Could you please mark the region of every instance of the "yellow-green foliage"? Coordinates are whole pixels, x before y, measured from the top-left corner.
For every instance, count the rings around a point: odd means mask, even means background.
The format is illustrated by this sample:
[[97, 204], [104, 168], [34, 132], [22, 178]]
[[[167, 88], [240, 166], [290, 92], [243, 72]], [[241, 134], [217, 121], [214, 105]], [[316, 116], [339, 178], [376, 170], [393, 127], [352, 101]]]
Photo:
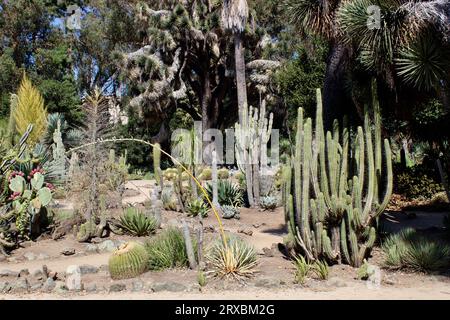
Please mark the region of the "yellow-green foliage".
[[44, 106], [44, 100], [41, 94], [33, 85], [25, 74], [17, 94], [18, 98], [17, 106], [14, 108], [13, 113], [16, 131], [19, 135], [23, 135], [26, 131], [29, 124], [33, 124], [33, 130], [28, 139], [28, 143], [32, 145], [36, 143], [45, 130], [47, 125], [47, 112]]
[[229, 171], [225, 168], [223, 168], [218, 170], [218, 178], [221, 179], [228, 179], [229, 177]]
[[144, 246], [136, 242], [129, 242], [124, 244], [117, 250], [113, 253], [109, 260], [109, 269], [111, 278], [115, 280], [131, 278], [138, 276], [146, 271], [149, 258]]

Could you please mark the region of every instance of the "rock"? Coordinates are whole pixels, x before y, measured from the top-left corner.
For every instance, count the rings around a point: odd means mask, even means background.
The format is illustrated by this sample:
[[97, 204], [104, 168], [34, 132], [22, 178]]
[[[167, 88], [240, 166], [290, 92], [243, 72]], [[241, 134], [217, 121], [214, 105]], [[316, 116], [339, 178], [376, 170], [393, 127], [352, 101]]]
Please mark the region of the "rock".
[[23, 255], [28, 261], [31, 261], [36, 260], [37, 256], [33, 253], [32, 252], [28, 252]]
[[9, 282], [0, 282], [0, 293], [8, 293], [12, 288]]
[[5, 269], [6, 270], [1, 270], [0, 273], [0, 277], [13, 277], [15, 278], [19, 276], [19, 273], [17, 272]]
[[339, 288], [343, 287], [347, 287], [347, 284], [341, 279], [336, 277], [332, 277], [334, 278], [330, 278], [327, 282], [327, 285], [330, 287], [335, 287]]
[[2, 254], [0, 254], [0, 262], [3, 262], [7, 260], [6, 256], [5, 256]]
[[261, 225], [257, 223], [256, 223], [254, 224], [253, 225], [254, 228], [259, 228]]
[[81, 264], [80, 269], [82, 275], [90, 274], [94, 274], [98, 273], [99, 269], [98, 267], [90, 265], [82, 265]]
[[156, 283], [151, 286], [151, 290], [154, 292], [168, 291], [171, 292], [182, 292], [187, 290], [188, 288], [184, 285], [180, 283], [172, 282], [163, 282], [161, 283]]
[[26, 278], [20, 278], [11, 284], [11, 292], [14, 293], [25, 293], [29, 291], [30, 286]]
[[109, 289], [109, 292], [118, 292], [125, 291], [126, 289], [126, 285], [122, 283], [115, 283], [117, 284], [112, 284]]
[[115, 244], [112, 240], [108, 240], [104, 241], [98, 245], [98, 251], [103, 252], [112, 252], [116, 250], [117, 248]]
[[41, 269], [37, 269], [39, 270], [35, 270], [32, 275], [36, 280], [42, 280], [46, 278], [47, 278], [47, 277]]
[[269, 278], [261, 278], [257, 280], [254, 282], [255, 287], [268, 288], [276, 288], [280, 287], [281, 283], [281, 281], [277, 279]]
[[398, 285], [399, 283], [398, 279], [396, 278], [392, 275], [386, 274], [383, 279], [383, 283], [387, 285]]
[[61, 275], [60, 275], [55, 271], [51, 271], [49, 272], [48, 273], [48, 277], [54, 279], [52, 280], [56, 280], [58, 277], [59, 275], [61, 279], [62, 279], [65, 277]]
[[81, 271], [79, 266], [75, 265], [72, 265], [67, 268], [66, 273], [66, 286], [68, 290], [73, 291], [81, 291], [83, 288], [81, 278]]
[[61, 252], [62, 255], [66, 256], [70, 256], [75, 254], [76, 252], [75, 248], [74, 248], [66, 247], [68, 248], [64, 248]]
[[19, 261], [18, 260], [16, 257], [9, 257], [8, 256], [7, 261], [11, 263], [15, 263]]
[[91, 283], [85, 286], [85, 291], [88, 292], [92, 293], [97, 291], [97, 285], [95, 283]]
[[32, 291], [37, 291], [41, 289], [43, 285], [41, 284], [43, 283], [37, 283], [33, 285], [32, 285], [30, 289]]
[[23, 269], [21, 270], [20, 271], [17, 277], [24, 278], [30, 275], [30, 273], [28, 269]]
[[264, 254], [264, 256], [269, 257], [274, 257], [274, 253], [273, 250], [266, 247], [262, 249]]
[[91, 253], [97, 253], [98, 251], [98, 246], [95, 244], [87, 244], [85, 247], [86, 252]]
[[132, 292], [140, 292], [144, 290], [145, 285], [143, 281], [141, 280], [136, 280], [132, 282]]
[[66, 286], [64, 282], [60, 281], [55, 281], [55, 286], [53, 290], [53, 292], [60, 293], [66, 293], [68, 288]]
[[253, 231], [249, 229], [245, 229], [241, 228], [237, 230], [237, 233], [241, 233], [246, 235], [251, 236], [253, 235]]
[[42, 288], [44, 292], [50, 292], [55, 289], [56, 285], [56, 282], [51, 278], [47, 278], [47, 279], [44, 284]]

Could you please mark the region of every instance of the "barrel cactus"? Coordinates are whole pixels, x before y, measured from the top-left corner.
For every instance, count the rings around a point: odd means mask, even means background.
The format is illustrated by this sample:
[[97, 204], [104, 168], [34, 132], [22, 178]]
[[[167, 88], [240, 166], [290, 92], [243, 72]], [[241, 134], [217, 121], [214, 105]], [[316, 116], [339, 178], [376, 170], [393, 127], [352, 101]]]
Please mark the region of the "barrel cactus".
[[112, 279], [116, 280], [133, 278], [138, 276], [145, 272], [147, 268], [149, 258], [147, 252], [142, 244], [135, 242], [127, 242], [129, 243], [122, 244], [112, 255], [109, 260], [109, 271]]

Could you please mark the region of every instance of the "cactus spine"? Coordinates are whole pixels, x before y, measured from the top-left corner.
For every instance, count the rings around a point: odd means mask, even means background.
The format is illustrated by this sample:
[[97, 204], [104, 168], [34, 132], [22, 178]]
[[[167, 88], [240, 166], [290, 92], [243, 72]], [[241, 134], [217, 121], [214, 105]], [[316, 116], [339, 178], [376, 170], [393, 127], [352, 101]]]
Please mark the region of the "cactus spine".
[[311, 260], [325, 258], [331, 261], [342, 261], [358, 268], [375, 243], [376, 235], [374, 223], [386, 207], [391, 196], [393, 179], [390, 144], [386, 138], [382, 147], [380, 123], [380, 112], [376, 94], [375, 82], [372, 87], [373, 95], [372, 105], [374, 112], [373, 126], [366, 107], [364, 127], [357, 127], [356, 137], [352, 139], [345, 120], [342, 130], [336, 120], [332, 132], [324, 132], [322, 116], [322, 100], [320, 88], [317, 92], [317, 110], [314, 134], [311, 118], [304, 120], [303, 109], [299, 108], [295, 150], [291, 163], [291, 167], [284, 170], [285, 183], [283, 199], [285, 203], [286, 220], [290, 234], [295, 237], [298, 248]]
[[115, 280], [132, 278], [138, 276], [146, 271], [149, 258], [144, 246], [136, 242], [129, 242], [124, 244], [117, 250], [113, 253], [109, 260], [109, 269], [111, 278]]
[[248, 198], [251, 207], [255, 207], [259, 205], [260, 197], [260, 175], [261, 171], [267, 164], [267, 144], [270, 138], [273, 122], [273, 114], [271, 113], [267, 119], [266, 114], [266, 104], [264, 100], [259, 110], [250, 106], [249, 108], [245, 107], [242, 110], [242, 122], [235, 125], [236, 133], [236, 156], [238, 165], [240, 170], [245, 173]]

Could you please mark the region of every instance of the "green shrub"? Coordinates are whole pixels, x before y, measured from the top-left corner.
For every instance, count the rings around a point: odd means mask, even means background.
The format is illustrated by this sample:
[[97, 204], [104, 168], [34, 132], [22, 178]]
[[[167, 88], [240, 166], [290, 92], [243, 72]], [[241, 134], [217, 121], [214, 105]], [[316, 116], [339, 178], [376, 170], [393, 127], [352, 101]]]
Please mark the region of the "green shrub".
[[[243, 206], [244, 202], [244, 193], [242, 189], [236, 184], [228, 180], [218, 180], [218, 201], [221, 206], [233, 206], [238, 207]], [[206, 189], [210, 198], [212, 199], [212, 185], [213, 184], [209, 183], [206, 185]]]
[[396, 175], [396, 183], [394, 183], [395, 191], [397, 193], [405, 196], [409, 199], [432, 199], [437, 193], [445, 191], [439, 181], [438, 177], [435, 177], [435, 172], [432, 170], [427, 168], [423, 165], [418, 165], [402, 171]]
[[218, 178], [221, 179], [228, 179], [230, 175], [228, 169], [224, 168], [222, 168], [218, 170], [217, 175], [218, 173]]
[[[161, 270], [165, 269], [190, 266], [186, 250], [185, 241], [181, 230], [177, 228], [171, 227], [155, 237], [149, 240], [144, 244], [149, 257], [148, 266], [150, 270]], [[194, 250], [197, 247], [194, 241]]]
[[226, 235], [226, 246], [222, 239], [217, 240], [207, 252], [206, 258], [214, 275], [221, 277], [231, 276], [237, 278], [244, 277], [248, 277], [254, 274], [254, 270], [257, 265], [257, 254], [254, 248], [239, 237], [232, 235]]
[[119, 227], [127, 233], [131, 235], [140, 237], [143, 236], [147, 236], [155, 232], [157, 228], [157, 222], [155, 218], [147, 216], [135, 207], [128, 207], [125, 211], [119, 218]]
[[195, 199], [188, 203], [187, 207], [186, 205], [186, 209], [187, 211], [189, 216], [193, 216], [195, 217], [199, 215], [203, 217], [207, 217], [208, 216], [209, 206], [201, 199]]
[[450, 247], [443, 243], [417, 234], [415, 230], [410, 228], [404, 230], [397, 234], [392, 235], [386, 239], [382, 246], [385, 257], [384, 265], [388, 267], [401, 269], [402, 268], [417, 271], [423, 271], [428, 272], [435, 271], [450, 266]]
[[326, 280], [329, 278], [330, 270], [328, 264], [324, 261], [316, 261], [313, 266], [312, 269], [312, 270], [317, 276], [320, 280]]

